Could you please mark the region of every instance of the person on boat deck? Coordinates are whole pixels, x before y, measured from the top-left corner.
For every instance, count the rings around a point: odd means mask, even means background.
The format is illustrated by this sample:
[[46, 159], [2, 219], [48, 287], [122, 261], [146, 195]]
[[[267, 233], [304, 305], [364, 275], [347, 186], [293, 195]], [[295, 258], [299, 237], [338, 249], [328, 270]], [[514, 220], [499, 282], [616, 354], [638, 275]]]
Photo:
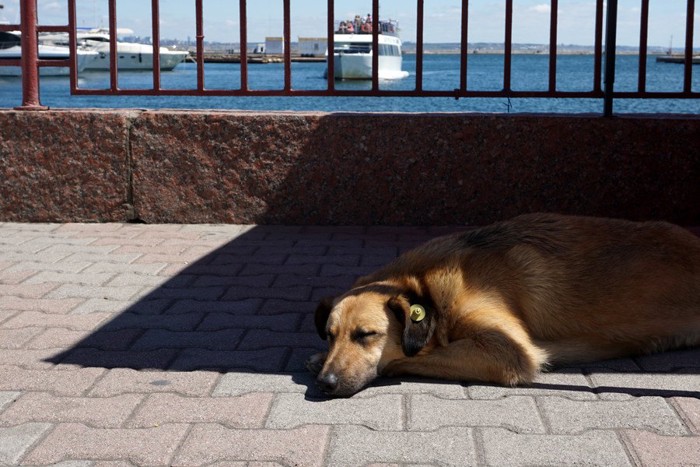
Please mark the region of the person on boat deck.
[[345, 21], [341, 21], [339, 25], [339, 27], [338, 31], [343, 34], [347, 33], [347, 25]]
[[354, 20], [355, 24], [355, 31], [359, 32], [361, 29], [362, 21], [360, 16], [358, 15], [356, 15]]
[[355, 32], [355, 28], [354, 27], [353, 22], [348, 21], [346, 25], [347, 33], [351, 34]]

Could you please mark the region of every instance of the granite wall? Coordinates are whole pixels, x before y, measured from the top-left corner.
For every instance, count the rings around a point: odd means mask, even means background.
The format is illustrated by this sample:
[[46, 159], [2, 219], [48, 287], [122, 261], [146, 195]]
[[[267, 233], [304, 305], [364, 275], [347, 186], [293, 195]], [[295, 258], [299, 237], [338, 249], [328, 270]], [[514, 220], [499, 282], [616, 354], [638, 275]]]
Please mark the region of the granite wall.
[[321, 224], [482, 224], [526, 212], [547, 211], [644, 219], [664, 219], [687, 225], [700, 225], [700, 117], [627, 117], [452, 114], [359, 114], [144, 111], [53, 110], [42, 112], [0, 111], [0, 221], [129, 221], [193, 223]]

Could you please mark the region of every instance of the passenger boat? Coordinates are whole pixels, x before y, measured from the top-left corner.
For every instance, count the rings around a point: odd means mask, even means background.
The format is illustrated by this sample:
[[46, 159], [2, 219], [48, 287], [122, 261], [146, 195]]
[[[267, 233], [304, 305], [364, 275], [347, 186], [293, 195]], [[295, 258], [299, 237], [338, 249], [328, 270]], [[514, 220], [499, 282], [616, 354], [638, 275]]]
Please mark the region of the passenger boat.
[[[86, 70], [107, 71], [110, 67], [110, 37], [108, 29], [98, 28], [85, 31], [77, 31], [78, 46], [82, 49], [98, 53], [87, 63]], [[153, 70], [153, 46], [145, 44], [117, 41], [117, 67], [119, 71], [130, 70]], [[159, 47], [159, 66], [161, 71], [171, 71], [188, 56], [188, 52], [184, 51], [171, 50], [165, 47]], [[47, 44], [68, 45], [68, 36], [64, 34], [48, 34], [39, 36], [40, 41]]]
[[[352, 79], [363, 80], [372, 79], [372, 62], [373, 52], [372, 18], [368, 15], [366, 19], [362, 19], [357, 15], [353, 21], [341, 21], [334, 35], [334, 45], [333, 58], [335, 79]], [[378, 36], [378, 78], [384, 80], [402, 79], [408, 76], [408, 72], [402, 70], [402, 43], [398, 35], [398, 22], [391, 20], [378, 22], [380, 30]], [[328, 72], [326, 68], [326, 77]]]
[[[22, 55], [21, 40], [21, 33], [13, 31], [11, 32], [0, 32], [0, 62], [8, 60], [20, 60]], [[67, 46], [48, 45], [38, 44], [38, 51], [39, 59], [52, 60], [60, 60], [70, 58], [70, 50]], [[77, 67], [79, 72], [84, 70], [88, 63], [99, 55], [97, 52], [84, 50], [77, 50]], [[65, 76], [69, 75], [70, 71], [69, 67], [40, 67], [40, 76]], [[20, 66], [0, 66], [0, 76], [13, 76], [17, 77], [21, 76], [22, 71]]]

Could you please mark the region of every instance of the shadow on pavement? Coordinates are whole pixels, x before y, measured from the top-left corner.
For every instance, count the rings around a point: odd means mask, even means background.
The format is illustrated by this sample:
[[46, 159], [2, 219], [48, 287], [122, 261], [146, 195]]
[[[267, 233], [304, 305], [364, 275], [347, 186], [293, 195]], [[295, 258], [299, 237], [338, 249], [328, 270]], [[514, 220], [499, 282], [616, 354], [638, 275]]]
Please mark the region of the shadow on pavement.
[[[321, 297], [343, 293], [358, 276], [368, 273], [397, 256], [400, 252], [443, 232], [424, 228], [306, 227], [252, 227], [232, 238], [230, 229], [213, 227], [209, 233], [200, 227], [198, 240], [182, 239], [196, 245], [198, 241], [221, 245], [176, 272], [72, 347], [46, 360], [52, 363], [113, 369], [184, 371], [206, 370], [220, 372], [290, 375], [295, 383], [307, 386], [307, 397], [321, 397], [304, 365], [306, 358], [326, 347], [316, 333], [312, 314]], [[575, 373], [589, 377], [589, 386], [564, 383], [536, 382], [530, 388], [535, 390], [623, 394], [635, 396], [700, 397], [696, 378], [683, 382], [684, 376], [700, 374], [700, 348], [574, 368], [554, 369], [553, 374]], [[372, 387], [378, 389], [416, 380], [378, 379]], [[489, 385], [470, 385], [488, 390]], [[129, 272], [129, 264], [123, 266], [124, 272]]]

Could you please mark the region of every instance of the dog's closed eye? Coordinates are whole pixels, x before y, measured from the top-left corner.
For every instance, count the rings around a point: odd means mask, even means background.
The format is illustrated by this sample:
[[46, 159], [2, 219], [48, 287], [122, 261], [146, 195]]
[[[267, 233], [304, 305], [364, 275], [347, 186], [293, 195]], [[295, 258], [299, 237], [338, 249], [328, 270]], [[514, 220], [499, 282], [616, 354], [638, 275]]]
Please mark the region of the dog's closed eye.
[[359, 343], [364, 345], [364, 344], [368, 343], [371, 339], [380, 335], [378, 332], [369, 330], [361, 329], [356, 329], [352, 334], [352, 340]]

